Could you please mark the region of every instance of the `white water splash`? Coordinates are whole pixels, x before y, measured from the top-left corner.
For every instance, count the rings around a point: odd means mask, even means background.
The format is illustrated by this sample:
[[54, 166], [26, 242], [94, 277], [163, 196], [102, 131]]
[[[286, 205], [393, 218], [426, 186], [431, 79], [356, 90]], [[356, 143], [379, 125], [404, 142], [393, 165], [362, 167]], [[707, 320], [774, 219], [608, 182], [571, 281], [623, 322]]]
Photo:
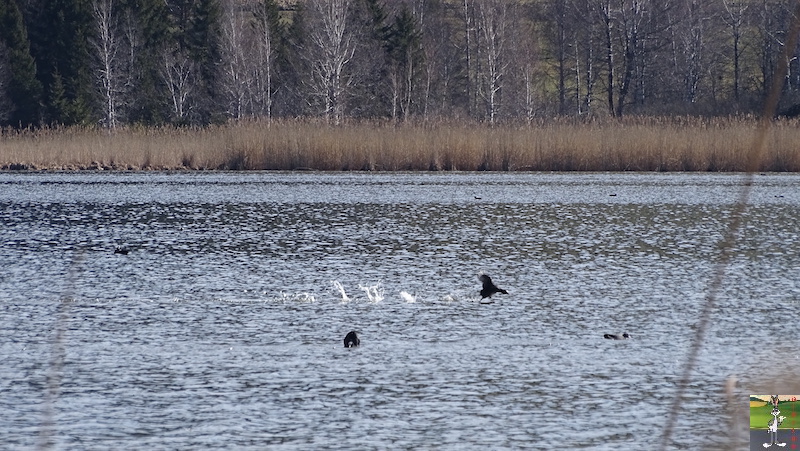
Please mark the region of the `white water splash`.
[[412, 295], [409, 293], [405, 291], [400, 291], [400, 296], [408, 303], [415, 303], [416, 301], [416, 296]]
[[376, 285], [370, 286], [359, 285], [359, 288], [365, 291], [369, 301], [372, 303], [376, 303], [381, 302], [384, 298], [384, 289], [379, 281]]
[[309, 293], [305, 292], [304, 293], [288, 294], [281, 291], [280, 293], [282, 302], [292, 302], [311, 303], [315, 303], [316, 301], [315, 297]]
[[441, 301], [449, 303], [454, 302], [458, 301], [457, 300], [456, 296], [453, 294], [447, 294], [441, 298]]
[[351, 301], [351, 300], [346, 293], [346, 292], [342, 284], [337, 280], [333, 280], [332, 283], [334, 287], [341, 295], [341, 303], [347, 303]]

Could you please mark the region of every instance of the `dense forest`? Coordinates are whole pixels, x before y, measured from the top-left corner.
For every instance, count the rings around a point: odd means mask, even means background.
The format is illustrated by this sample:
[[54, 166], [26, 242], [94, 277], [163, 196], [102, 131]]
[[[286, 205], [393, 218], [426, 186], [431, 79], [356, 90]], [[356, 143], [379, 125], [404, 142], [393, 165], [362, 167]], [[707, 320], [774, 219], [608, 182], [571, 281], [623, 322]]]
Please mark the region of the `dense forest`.
[[[532, 120], [549, 116], [698, 115], [748, 114], [757, 111], [773, 80], [777, 59], [782, 57], [795, 2], [786, 0], [105, 0], [0, 0], [0, 125], [13, 128], [64, 125], [202, 125], [251, 118], [319, 117], [333, 124], [352, 119], [407, 121], [475, 120], [489, 123]], [[785, 109], [800, 102], [800, 61], [792, 56], [781, 105]]]

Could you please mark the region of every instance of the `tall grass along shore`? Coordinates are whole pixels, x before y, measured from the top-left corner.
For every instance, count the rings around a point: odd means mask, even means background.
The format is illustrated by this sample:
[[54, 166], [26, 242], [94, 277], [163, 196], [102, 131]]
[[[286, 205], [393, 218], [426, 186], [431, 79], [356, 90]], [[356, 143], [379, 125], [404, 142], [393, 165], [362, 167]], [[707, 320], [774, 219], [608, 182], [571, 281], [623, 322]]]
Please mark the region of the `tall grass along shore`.
[[[494, 126], [452, 122], [429, 124], [354, 123], [336, 126], [309, 120], [252, 121], [200, 128], [122, 128], [111, 131], [99, 128], [73, 128], [34, 130], [4, 130], [0, 136], [0, 170], [317, 170], [436, 171], [440, 170], [489, 171], [743, 171], [759, 124], [755, 118], [713, 118], [671, 117], [584, 121], [556, 120], [534, 124]], [[778, 121], [770, 128], [767, 140], [768, 153], [759, 170], [800, 172], [800, 121]]]

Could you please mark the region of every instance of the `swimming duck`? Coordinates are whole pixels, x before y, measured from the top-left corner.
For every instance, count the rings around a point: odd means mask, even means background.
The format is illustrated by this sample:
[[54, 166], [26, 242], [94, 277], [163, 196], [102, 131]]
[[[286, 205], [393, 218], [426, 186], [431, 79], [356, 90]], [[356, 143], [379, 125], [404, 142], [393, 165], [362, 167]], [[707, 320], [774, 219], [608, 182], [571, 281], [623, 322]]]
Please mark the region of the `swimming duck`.
[[348, 332], [344, 339], [344, 347], [349, 348], [360, 346], [360, 340], [356, 332], [355, 331], [351, 331], [349, 332]]

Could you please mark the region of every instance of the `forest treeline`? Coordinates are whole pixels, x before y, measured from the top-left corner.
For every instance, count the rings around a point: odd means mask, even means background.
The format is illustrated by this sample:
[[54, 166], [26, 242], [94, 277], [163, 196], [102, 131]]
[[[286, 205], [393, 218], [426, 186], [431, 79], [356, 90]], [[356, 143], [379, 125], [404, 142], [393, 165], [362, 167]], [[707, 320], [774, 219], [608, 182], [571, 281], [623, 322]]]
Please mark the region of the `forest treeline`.
[[[549, 116], [698, 115], [731, 115], [757, 112], [773, 81], [777, 59], [782, 57], [795, 2], [788, 0], [129, 0], [0, 0], [0, 126], [19, 128], [61, 125], [100, 125], [111, 128], [123, 125], [208, 124], [244, 119], [315, 117], [334, 124], [353, 119], [412, 121], [468, 120], [488, 123], [530, 121]], [[800, 98], [800, 62], [793, 48], [781, 106], [790, 113]]]

